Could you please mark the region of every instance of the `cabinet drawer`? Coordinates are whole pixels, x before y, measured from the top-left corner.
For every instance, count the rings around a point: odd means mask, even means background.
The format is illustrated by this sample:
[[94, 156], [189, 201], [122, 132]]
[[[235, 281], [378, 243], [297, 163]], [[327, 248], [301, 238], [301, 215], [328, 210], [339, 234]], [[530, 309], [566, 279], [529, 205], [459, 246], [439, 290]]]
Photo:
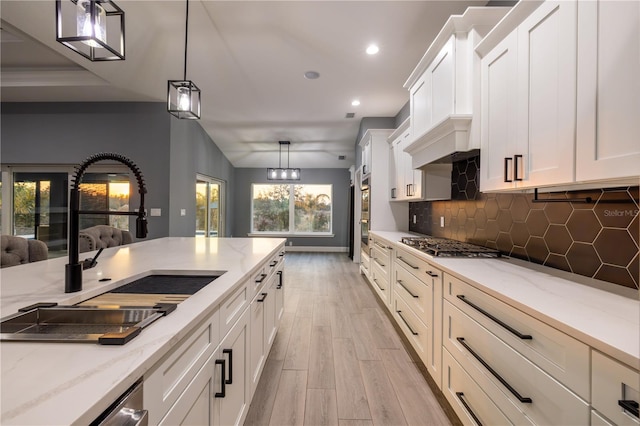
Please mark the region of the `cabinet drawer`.
[[620, 404], [628, 406], [635, 406], [635, 412], [637, 413], [640, 400], [640, 376], [639, 372], [604, 355], [592, 349], [592, 407], [618, 425], [640, 425], [640, 419], [629, 410], [625, 410]]
[[[450, 302], [501, 339], [532, 362], [579, 395], [585, 400], [589, 400], [589, 346], [510, 306], [450, 275], [445, 273], [445, 299]], [[532, 338], [519, 338], [516, 333], [527, 336]]]
[[513, 424], [471, 378], [449, 353], [445, 348], [443, 351], [443, 368], [444, 374], [442, 391], [464, 425], [509, 425]]
[[183, 340], [152, 369], [144, 378], [144, 406], [149, 408], [149, 424], [156, 424], [163, 418], [169, 409], [177, 400], [205, 363], [208, 358], [212, 355], [220, 340], [220, 323], [219, 310], [216, 310], [209, 319]]
[[390, 267], [390, 258], [389, 253], [378, 248], [375, 244], [371, 251], [371, 256], [370, 263], [374, 264], [379, 267], [380, 271], [384, 274], [387, 281], [391, 280], [389, 274], [391, 268]]
[[367, 274], [370, 268], [370, 259], [368, 253], [368, 251], [362, 250], [361, 251], [361, 266], [365, 269], [367, 270]]
[[593, 410], [591, 412], [591, 426], [615, 426], [607, 420], [602, 417], [597, 411]]
[[407, 338], [420, 357], [425, 365], [429, 365], [433, 350], [428, 328], [411, 310], [401, 297], [394, 297], [393, 316]]
[[387, 275], [379, 265], [375, 262], [371, 262], [370, 277], [371, 284], [374, 289], [378, 294], [381, 300], [388, 306], [390, 306], [391, 300], [391, 288], [387, 279]]
[[445, 335], [444, 345], [469, 374], [514, 423], [521, 423], [523, 414], [537, 424], [545, 425], [550, 424], [577, 425], [588, 424], [590, 415], [588, 404], [489, 331], [446, 300], [444, 306]]
[[250, 284], [249, 286], [250, 290], [250, 294], [248, 294], [248, 299], [251, 300], [257, 294], [261, 292], [267, 281], [269, 276], [268, 271], [269, 267], [264, 264], [252, 274]]
[[278, 270], [280, 265], [283, 261], [284, 257], [280, 256], [281, 252], [279, 251], [273, 255], [266, 264], [265, 268], [267, 275], [269, 278]]
[[434, 278], [438, 278], [442, 276], [442, 272], [428, 263], [428, 262], [405, 250], [396, 248], [395, 255], [395, 263], [403, 267], [419, 279], [423, 281]]
[[433, 311], [433, 297], [430, 279], [427, 283], [420, 280], [402, 267], [396, 267], [394, 270], [395, 280], [393, 280], [393, 287], [397, 296], [402, 298], [412, 311], [426, 324], [431, 325], [435, 323], [432, 317]]
[[226, 297], [224, 301], [220, 305], [220, 315], [221, 321], [220, 336], [224, 337], [242, 314], [243, 312], [248, 306], [250, 302], [249, 289], [251, 285], [247, 280], [240, 287], [234, 290], [232, 294]]

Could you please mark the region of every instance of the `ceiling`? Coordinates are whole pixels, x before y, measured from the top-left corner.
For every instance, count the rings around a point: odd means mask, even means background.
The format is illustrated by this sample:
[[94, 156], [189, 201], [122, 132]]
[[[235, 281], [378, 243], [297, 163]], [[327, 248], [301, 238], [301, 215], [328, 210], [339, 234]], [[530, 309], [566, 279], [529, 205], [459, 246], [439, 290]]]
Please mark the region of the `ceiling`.
[[[235, 167], [265, 167], [277, 165], [279, 140], [291, 140], [290, 166], [304, 168], [346, 168], [356, 163], [354, 150], [361, 117], [394, 117], [409, 99], [403, 84], [449, 16], [462, 13], [469, 6], [483, 6], [487, 1], [223, 1], [191, 0], [189, 5], [188, 77], [202, 90], [202, 116], [200, 124]], [[126, 61], [91, 62], [55, 41], [55, 2], [6, 0], [2, 2], [1, 85], [1, 101], [6, 102], [28, 102], [127, 101], [166, 102], [167, 79], [183, 79], [185, 20], [185, 1], [116, 0], [125, 13], [126, 27]], [[377, 55], [366, 55], [365, 50], [370, 43], [377, 43], [381, 49]], [[310, 70], [320, 72], [320, 79], [306, 80], [303, 73]], [[355, 98], [362, 102], [357, 108], [350, 104]], [[344, 117], [349, 112], [356, 113], [354, 118]]]

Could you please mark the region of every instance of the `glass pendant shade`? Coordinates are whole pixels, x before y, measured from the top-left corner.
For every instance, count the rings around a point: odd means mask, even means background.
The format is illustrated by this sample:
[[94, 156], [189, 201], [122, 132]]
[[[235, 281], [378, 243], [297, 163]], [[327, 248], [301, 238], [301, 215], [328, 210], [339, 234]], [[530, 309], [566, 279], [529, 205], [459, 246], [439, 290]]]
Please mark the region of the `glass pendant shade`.
[[[267, 168], [267, 179], [270, 180], [281, 181], [285, 181], [300, 180], [301, 173], [299, 168], [289, 168], [289, 151], [290, 141], [279, 141], [279, 166], [276, 168]], [[283, 168], [281, 165], [282, 148], [283, 144], [287, 146], [287, 167]]]
[[180, 119], [200, 119], [200, 114], [201, 94], [200, 90], [192, 81], [186, 80], [170, 80], [168, 83], [168, 97], [167, 106], [168, 112]]
[[92, 61], [125, 60], [125, 43], [124, 12], [113, 2], [109, 0], [56, 0], [56, 40], [79, 54]]

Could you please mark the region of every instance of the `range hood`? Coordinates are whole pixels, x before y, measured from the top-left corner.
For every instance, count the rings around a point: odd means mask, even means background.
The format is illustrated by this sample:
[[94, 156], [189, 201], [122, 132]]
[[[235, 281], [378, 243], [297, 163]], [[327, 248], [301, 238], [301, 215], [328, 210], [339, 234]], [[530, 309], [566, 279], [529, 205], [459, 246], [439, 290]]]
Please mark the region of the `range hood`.
[[471, 135], [474, 130], [473, 127], [472, 114], [458, 114], [451, 115], [435, 125], [427, 131], [413, 140], [404, 150], [412, 156], [412, 165], [414, 169], [423, 168], [429, 164], [447, 164], [462, 160], [479, 155], [479, 150], [472, 141]]

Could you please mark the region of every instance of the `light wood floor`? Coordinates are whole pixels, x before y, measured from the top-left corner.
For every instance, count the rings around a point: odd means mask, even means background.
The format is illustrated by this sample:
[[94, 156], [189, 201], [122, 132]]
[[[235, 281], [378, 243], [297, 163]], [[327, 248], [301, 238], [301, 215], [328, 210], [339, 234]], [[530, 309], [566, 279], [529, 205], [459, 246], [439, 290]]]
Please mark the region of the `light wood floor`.
[[424, 378], [406, 350], [391, 322], [382, 309], [358, 268], [345, 253], [287, 253], [285, 268], [285, 312], [244, 425], [329, 425], [352, 426], [381, 425], [451, 425]]

